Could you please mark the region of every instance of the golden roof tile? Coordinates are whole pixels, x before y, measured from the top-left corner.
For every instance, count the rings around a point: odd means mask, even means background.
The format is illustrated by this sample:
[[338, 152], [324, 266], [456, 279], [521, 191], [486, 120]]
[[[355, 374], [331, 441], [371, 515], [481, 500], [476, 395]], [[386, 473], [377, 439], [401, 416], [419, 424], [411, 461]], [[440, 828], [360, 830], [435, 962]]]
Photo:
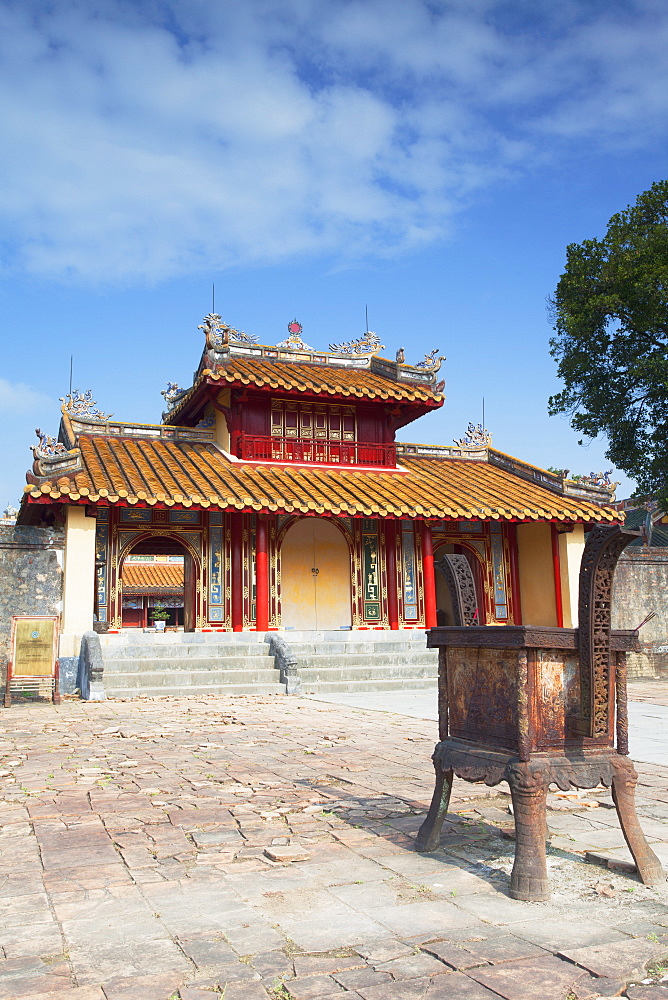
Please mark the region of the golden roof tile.
[[236, 463], [229, 460], [212, 443], [82, 435], [79, 440], [83, 468], [75, 474], [25, 488], [33, 501], [44, 495], [63, 502], [104, 498], [110, 503], [211, 507], [234, 510], [274, 511], [378, 517], [483, 520], [516, 520], [619, 521], [620, 515], [612, 508], [599, 506], [587, 499], [563, 495], [488, 462], [446, 458], [401, 456], [398, 470], [359, 471], [354, 468]]
[[183, 564], [177, 563], [134, 563], [126, 562], [123, 567], [123, 589], [125, 593], [130, 589], [167, 589], [174, 590], [183, 587], [184, 579], [184, 573]]
[[[443, 396], [429, 385], [396, 381], [367, 370], [356, 368], [340, 368], [298, 363], [282, 364], [240, 356], [233, 356], [223, 365], [217, 366], [214, 372], [206, 368], [202, 373], [202, 379], [233, 385], [254, 386], [312, 395], [327, 395], [333, 397], [347, 397], [353, 400], [366, 398], [428, 404], [432, 407], [442, 406]], [[170, 417], [180, 411], [198, 384], [200, 380], [178, 403], [170, 413]]]

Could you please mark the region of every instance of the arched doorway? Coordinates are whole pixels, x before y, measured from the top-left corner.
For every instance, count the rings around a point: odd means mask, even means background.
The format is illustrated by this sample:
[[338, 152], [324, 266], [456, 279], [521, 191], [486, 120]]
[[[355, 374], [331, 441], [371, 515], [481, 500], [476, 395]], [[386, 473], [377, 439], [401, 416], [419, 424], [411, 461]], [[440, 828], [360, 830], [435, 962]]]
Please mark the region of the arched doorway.
[[446, 626], [484, 624], [484, 617], [482, 603], [483, 586], [481, 568], [478, 560], [472, 551], [460, 545], [446, 544], [438, 547], [434, 554], [437, 614], [438, 625]]
[[122, 628], [142, 627], [153, 623], [153, 610], [156, 605], [163, 607], [168, 627], [182, 627], [185, 632], [194, 632], [196, 623], [196, 580], [195, 563], [190, 549], [174, 536], [145, 536], [124, 553], [120, 569], [122, 604]]
[[281, 548], [281, 617], [283, 627], [304, 630], [349, 628], [351, 624], [351, 567], [349, 546], [342, 532], [329, 520], [318, 518], [304, 518], [292, 525], [286, 533]]

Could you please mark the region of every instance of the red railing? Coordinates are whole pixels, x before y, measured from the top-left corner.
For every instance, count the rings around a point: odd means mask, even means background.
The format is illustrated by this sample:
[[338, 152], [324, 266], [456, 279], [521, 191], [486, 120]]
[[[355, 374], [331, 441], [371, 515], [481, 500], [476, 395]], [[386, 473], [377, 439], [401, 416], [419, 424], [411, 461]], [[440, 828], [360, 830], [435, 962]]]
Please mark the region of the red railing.
[[239, 440], [236, 457], [251, 461], [300, 462], [334, 464], [349, 466], [377, 466], [394, 467], [396, 463], [396, 444], [382, 444], [326, 439], [294, 438], [242, 435]]

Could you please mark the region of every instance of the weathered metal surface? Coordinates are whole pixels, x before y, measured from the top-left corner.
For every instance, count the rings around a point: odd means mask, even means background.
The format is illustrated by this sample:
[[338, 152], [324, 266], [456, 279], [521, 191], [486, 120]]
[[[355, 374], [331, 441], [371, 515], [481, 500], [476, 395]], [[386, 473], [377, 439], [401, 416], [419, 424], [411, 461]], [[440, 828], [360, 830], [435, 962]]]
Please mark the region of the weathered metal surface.
[[474, 580], [470, 565], [465, 555], [448, 553], [439, 560], [435, 560], [434, 565], [444, 576], [449, 587], [452, 598], [452, 608], [456, 626], [473, 626], [478, 616], [478, 601], [476, 593]]
[[[663, 879], [662, 867], [648, 845], [637, 820], [634, 803], [636, 774], [628, 757], [625, 652], [638, 649], [637, 632], [610, 631], [610, 595], [616, 559], [635, 534], [616, 528], [594, 528], [585, 547], [580, 578], [580, 630], [523, 626], [439, 627], [428, 630], [427, 645], [439, 648], [439, 742], [433, 756], [437, 782], [429, 813], [419, 832], [416, 847], [419, 851], [435, 850], [448, 805], [453, 774], [466, 780], [494, 785], [504, 780], [510, 785], [516, 824], [516, 850], [510, 890], [512, 897], [525, 900], [543, 900], [549, 897], [545, 854], [546, 792], [551, 782], [562, 788], [610, 786], [621, 826], [642, 882], [653, 884]], [[618, 746], [615, 750], [615, 699]]]
[[626, 546], [640, 534], [618, 527], [603, 527], [598, 525], [589, 533], [582, 558], [579, 580], [579, 648], [581, 683], [581, 718], [577, 727], [578, 732], [591, 737], [607, 737], [610, 731], [610, 713], [614, 680], [611, 664], [611, 599], [614, 571], [619, 557]]
[[447, 651], [447, 662], [449, 717], [449, 731], [452, 736], [481, 743], [516, 750], [518, 745], [517, 683], [518, 679], [518, 651], [514, 649], [500, 651], [480, 647], [472, 648], [449, 647]]

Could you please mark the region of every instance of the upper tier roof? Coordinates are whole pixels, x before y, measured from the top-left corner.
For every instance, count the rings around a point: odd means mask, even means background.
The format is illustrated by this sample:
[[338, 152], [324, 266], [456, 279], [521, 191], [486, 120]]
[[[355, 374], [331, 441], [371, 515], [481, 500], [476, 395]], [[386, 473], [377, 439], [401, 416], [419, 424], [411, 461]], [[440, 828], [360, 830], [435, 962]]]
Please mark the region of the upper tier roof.
[[442, 405], [443, 397], [433, 386], [394, 381], [372, 370], [345, 369], [303, 364], [278, 365], [269, 361], [252, 358], [232, 356], [226, 364], [217, 366], [215, 370], [203, 369], [192, 389], [178, 399], [168, 415], [169, 423], [175, 422], [188, 406], [198, 388], [204, 383], [243, 386], [250, 386], [313, 396], [343, 397], [352, 401], [364, 399], [426, 404], [433, 409]]
[[443, 358], [435, 350], [414, 364], [405, 363], [403, 348], [398, 350], [395, 361], [379, 356], [383, 346], [375, 333], [368, 332], [356, 340], [341, 344], [329, 344], [329, 351], [316, 351], [301, 339], [301, 324], [294, 321], [288, 325], [289, 337], [275, 346], [259, 344], [245, 334], [224, 323], [218, 314], [209, 314], [200, 326], [205, 335], [205, 345], [192, 388], [184, 389], [171, 382], [163, 393], [170, 409], [162, 416], [166, 423], [196, 422], [201, 413], [207, 386], [219, 382], [223, 385], [253, 387], [312, 397], [379, 400], [407, 404], [413, 413], [405, 416], [404, 422], [443, 404], [444, 381], [436, 382]]

